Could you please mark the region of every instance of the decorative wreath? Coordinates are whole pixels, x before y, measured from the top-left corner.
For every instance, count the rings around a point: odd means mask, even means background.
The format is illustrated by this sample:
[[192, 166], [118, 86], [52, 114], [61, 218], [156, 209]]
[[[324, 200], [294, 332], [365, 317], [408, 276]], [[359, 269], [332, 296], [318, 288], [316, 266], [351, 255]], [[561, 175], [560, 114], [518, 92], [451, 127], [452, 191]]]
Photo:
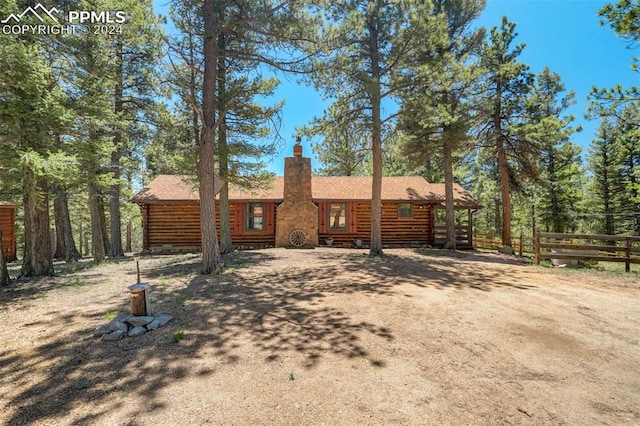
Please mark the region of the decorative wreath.
[[293, 230], [290, 234], [290, 238], [289, 238], [292, 245], [296, 247], [300, 247], [304, 246], [305, 243], [307, 238], [307, 235], [303, 230], [299, 229], [295, 229], [297, 230]]

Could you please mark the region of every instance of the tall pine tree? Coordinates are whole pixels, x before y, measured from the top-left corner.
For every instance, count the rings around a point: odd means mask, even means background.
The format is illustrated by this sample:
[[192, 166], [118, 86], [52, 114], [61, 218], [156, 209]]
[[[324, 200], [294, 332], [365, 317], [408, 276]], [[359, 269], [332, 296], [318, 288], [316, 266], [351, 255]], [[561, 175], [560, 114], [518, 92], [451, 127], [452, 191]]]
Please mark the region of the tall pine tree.
[[583, 172], [581, 167], [580, 148], [570, 141], [571, 136], [577, 129], [571, 126], [574, 117], [565, 115], [568, 108], [575, 103], [573, 91], [563, 95], [565, 90], [559, 75], [546, 68], [537, 76], [535, 87], [527, 100], [526, 111], [526, 122], [519, 126], [520, 137], [539, 150], [537, 185], [542, 189], [537, 195], [541, 200], [541, 211], [543, 223], [547, 230], [560, 233], [575, 230], [577, 223], [577, 207], [582, 198], [582, 180]]
[[431, 3], [427, 1], [409, 0], [396, 1], [376, 0], [354, 0], [345, 2], [328, 2], [324, 4], [325, 14], [324, 27], [317, 37], [317, 45], [324, 46], [324, 57], [314, 63], [312, 81], [315, 87], [321, 90], [326, 97], [335, 99], [335, 111], [342, 111], [357, 121], [366, 122], [369, 129], [372, 167], [370, 255], [382, 255], [381, 222], [381, 192], [383, 163], [383, 129], [385, 125], [390, 126], [395, 118], [395, 114], [384, 108], [384, 104], [399, 96], [402, 86], [395, 77], [400, 73], [405, 59], [415, 54], [421, 45], [441, 39], [442, 33], [431, 29], [443, 27], [441, 21], [433, 16]]
[[502, 246], [511, 247], [511, 196], [512, 184], [525, 176], [534, 174], [535, 161], [531, 155], [533, 147], [528, 144], [517, 131], [517, 125], [522, 122], [525, 111], [525, 101], [532, 88], [534, 77], [527, 65], [518, 61], [518, 57], [524, 48], [524, 44], [513, 46], [516, 37], [515, 24], [504, 17], [500, 26], [490, 29], [489, 39], [484, 43], [481, 62], [486, 71], [484, 79], [481, 97], [478, 101], [480, 122], [480, 136], [486, 147], [497, 159], [501, 199], [501, 234]]
[[466, 151], [469, 146], [473, 115], [470, 99], [476, 88], [479, 76], [477, 64], [471, 63], [471, 55], [476, 54], [484, 35], [484, 31], [471, 28], [473, 21], [478, 17], [484, 6], [484, 1], [470, 0], [434, 1], [434, 15], [446, 20], [446, 37], [441, 44], [431, 45], [425, 43], [417, 56], [409, 60], [409, 70], [403, 78], [410, 81], [404, 94], [400, 123], [405, 139], [404, 150], [414, 162], [432, 162], [434, 155], [442, 157], [445, 185], [446, 226], [447, 232], [444, 248], [456, 249], [456, 235], [453, 187], [454, 181], [454, 152], [461, 150]]
[[600, 124], [596, 138], [592, 141], [588, 155], [589, 167], [593, 175], [589, 187], [589, 198], [593, 201], [592, 208], [594, 212], [604, 218], [595, 222], [602, 225], [595, 231], [615, 236], [617, 230], [616, 215], [620, 208], [620, 195], [622, 191], [622, 185], [618, 149], [617, 134], [615, 126], [609, 118], [603, 118]]

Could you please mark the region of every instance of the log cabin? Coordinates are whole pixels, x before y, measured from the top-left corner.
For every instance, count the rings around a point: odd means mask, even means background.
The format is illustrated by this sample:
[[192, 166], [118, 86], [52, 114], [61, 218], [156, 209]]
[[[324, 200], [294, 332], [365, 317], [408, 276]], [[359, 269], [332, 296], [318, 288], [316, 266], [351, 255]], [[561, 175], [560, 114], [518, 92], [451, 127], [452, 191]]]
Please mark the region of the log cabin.
[[[294, 156], [285, 158], [284, 176], [275, 178], [262, 188], [246, 189], [229, 184], [229, 210], [232, 242], [235, 247], [289, 246], [308, 247], [329, 244], [341, 246], [366, 246], [370, 238], [372, 177], [343, 176], [335, 177], [312, 176], [310, 158], [302, 157], [301, 146], [295, 145]], [[201, 240], [198, 191], [192, 176], [159, 175], [131, 200], [141, 207], [143, 222], [143, 251], [155, 251], [177, 249], [199, 249]], [[437, 245], [433, 211], [444, 207], [444, 184], [432, 184], [418, 176], [402, 177], [382, 177], [382, 245]], [[454, 188], [456, 209], [468, 211], [467, 235], [457, 243], [462, 248], [470, 245], [472, 214], [481, 205], [457, 183]], [[228, 183], [216, 178], [216, 192]], [[219, 230], [219, 204], [216, 202], [216, 219]]]
[[2, 249], [6, 262], [12, 262], [17, 260], [17, 251], [15, 223], [16, 211], [19, 206], [6, 202], [0, 201], [0, 236]]

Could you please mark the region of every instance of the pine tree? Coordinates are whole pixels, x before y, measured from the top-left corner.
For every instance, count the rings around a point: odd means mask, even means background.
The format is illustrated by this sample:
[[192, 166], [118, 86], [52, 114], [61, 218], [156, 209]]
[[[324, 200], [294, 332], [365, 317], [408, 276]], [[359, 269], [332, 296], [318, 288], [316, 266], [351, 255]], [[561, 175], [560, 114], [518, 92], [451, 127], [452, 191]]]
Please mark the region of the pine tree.
[[538, 195], [541, 201], [543, 223], [550, 231], [560, 233], [576, 227], [576, 207], [581, 199], [581, 178], [583, 174], [581, 169], [580, 148], [570, 142], [571, 135], [578, 129], [571, 127], [573, 116], [563, 116], [571, 105], [575, 103], [573, 91], [563, 95], [565, 89], [558, 74], [545, 68], [537, 77], [535, 86], [526, 102], [526, 121], [518, 127], [522, 139], [539, 152], [535, 154], [539, 157], [537, 168], [538, 179], [537, 183], [542, 190]]
[[104, 261], [109, 250], [107, 227], [103, 201], [106, 191], [113, 183], [109, 166], [113, 149], [113, 123], [120, 123], [113, 107], [113, 93], [115, 82], [112, 70], [113, 59], [111, 47], [107, 39], [89, 34], [85, 34], [71, 38], [67, 42], [70, 48], [76, 73], [71, 76], [73, 107], [76, 112], [76, 127], [73, 137], [73, 150], [77, 155], [83, 173], [79, 176], [87, 189], [91, 227], [91, 254], [96, 262]]
[[616, 130], [609, 118], [603, 118], [599, 127], [596, 139], [592, 141], [588, 155], [589, 167], [593, 175], [589, 188], [590, 197], [593, 201], [592, 208], [594, 212], [603, 216], [602, 227], [598, 231], [610, 235], [615, 235], [617, 230], [615, 214], [619, 212], [619, 200], [618, 196], [622, 191], [622, 187]]
[[[49, 188], [51, 178], [48, 173], [48, 163], [55, 135], [63, 130], [68, 124], [64, 106], [65, 97], [61, 90], [43, 51], [44, 40], [35, 39], [27, 35], [4, 35], [0, 50], [0, 97], [0, 168], [4, 171], [0, 175], [0, 181], [9, 178], [15, 178], [22, 184], [25, 240], [23, 261], [21, 276], [52, 275], [54, 271], [49, 228]], [[18, 10], [16, 2], [5, 2], [0, 7], [3, 17]], [[27, 17], [24, 23], [28, 23], [28, 19], [36, 19]]]
[[336, 104], [330, 106], [324, 117], [314, 120], [311, 125], [300, 129], [301, 133], [310, 138], [318, 136], [323, 139], [313, 144], [312, 148], [316, 156], [323, 166], [319, 171], [320, 175], [331, 176], [352, 176], [363, 175], [365, 166], [370, 159], [370, 149], [368, 149], [370, 138], [369, 131], [366, 124], [350, 117], [347, 111], [342, 111], [340, 105]]
[[622, 37], [630, 43], [636, 42], [640, 40], [640, 6], [635, 2], [628, 0], [620, 0], [616, 3], [607, 3], [597, 14], [606, 20], [601, 21], [601, 25], [606, 25], [608, 23], [617, 34]]
[[622, 110], [616, 126], [618, 137], [618, 144], [619, 148], [618, 152], [620, 164], [620, 177], [624, 188], [622, 196], [625, 201], [624, 204], [625, 215], [624, 232], [636, 235], [640, 235], [640, 120], [640, 105], [636, 102], [631, 102]]
[[[249, 68], [254, 70], [261, 64], [282, 68], [296, 61], [283, 58], [275, 48], [286, 41], [291, 42], [301, 37], [296, 35], [298, 31], [306, 31], [305, 25], [297, 25], [300, 2], [271, 3], [266, 2], [259, 4], [249, 1], [205, 1], [199, 21], [197, 15], [188, 15], [197, 20], [191, 27], [204, 29], [203, 41], [204, 49], [199, 57], [197, 44], [187, 43], [189, 59], [203, 58], [202, 101], [199, 105], [192, 95], [192, 105], [202, 126], [198, 142], [198, 174], [200, 183], [203, 254], [203, 273], [210, 273], [220, 267], [220, 250], [215, 231], [208, 215], [215, 211], [213, 193], [204, 188], [202, 179], [207, 179], [206, 187], [213, 184], [207, 181], [214, 178], [215, 164], [213, 155], [218, 156], [218, 166], [222, 165], [222, 174], [226, 174], [225, 163], [228, 167], [229, 179], [234, 179], [234, 170], [249, 170], [263, 164], [259, 161], [252, 165], [244, 160], [272, 151], [268, 144], [254, 146], [240, 141], [243, 135], [259, 136], [265, 137], [265, 122], [275, 122], [280, 106], [262, 108], [252, 98], [272, 94], [275, 79], [247, 78]], [[222, 218], [223, 232], [229, 233], [228, 221]], [[184, 2], [184, 6], [189, 10], [198, 3]], [[221, 207], [221, 214], [228, 214], [228, 209]], [[230, 249], [226, 238], [224, 249]]]
[[381, 224], [381, 189], [383, 165], [383, 130], [385, 126], [390, 126], [396, 115], [384, 112], [383, 103], [399, 95], [401, 88], [396, 75], [400, 73], [405, 58], [411, 57], [422, 44], [433, 42], [432, 38], [440, 38], [441, 34], [436, 31], [424, 31], [428, 27], [438, 28], [442, 23], [433, 16], [430, 2], [418, 1], [353, 0], [346, 2], [329, 2], [325, 7], [326, 17], [322, 31], [317, 36], [318, 44], [324, 46], [324, 56], [314, 64], [312, 82], [326, 97], [335, 98], [336, 111], [343, 111], [355, 120], [367, 123], [371, 137], [372, 181], [370, 255], [382, 255]]
[[[609, 25], [619, 37], [628, 42], [629, 46], [635, 48], [640, 38], [640, 5], [630, 0], [620, 0], [616, 3], [607, 3], [597, 14], [603, 18], [601, 25]], [[622, 110], [626, 108], [628, 103], [640, 101], [640, 86], [625, 88], [621, 85], [617, 85], [611, 88], [603, 88], [593, 87], [589, 97], [592, 101], [589, 109], [592, 116], [601, 116], [620, 117]], [[632, 69], [637, 72], [640, 70], [638, 66], [637, 57], [633, 59]]]
[[52, 181], [53, 208], [55, 227], [55, 240], [56, 248], [54, 254], [54, 259], [61, 259], [67, 262], [73, 262], [79, 260], [82, 256], [78, 251], [75, 242], [71, 221], [69, 207], [68, 195], [71, 190], [77, 188], [78, 184], [77, 176], [79, 172], [74, 156], [65, 157], [67, 148], [61, 134], [55, 134], [55, 151], [61, 160], [55, 164], [54, 177]]
[[119, 257], [124, 255], [122, 244], [121, 195], [121, 187], [126, 182], [122, 180], [123, 155], [130, 151], [129, 147], [133, 141], [137, 123], [150, 115], [155, 103], [153, 99], [155, 86], [155, 69], [160, 52], [158, 48], [161, 37], [158, 20], [153, 17], [153, 8], [150, 0], [110, 0], [110, 9], [123, 10], [127, 12], [127, 19], [121, 34], [115, 34], [110, 41], [110, 55], [113, 59], [113, 66], [110, 70], [113, 75], [113, 113], [116, 120], [114, 127], [110, 163], [112, 182], [109, 189], [110, 233], [109, 256]]
[[470, 141], [469, 132], [472, 126], [472, 107], [468, 101], [478, 80], [477, 65], [470, 62], [470, 55], [476, 53], [484, 34], [483, 30], [474, 30], [470, 28], [484, 6], [484, 1], [466, 0], [455, 1], [434, 1], [434, 16], [442, 16], [446, 21], [446, 37], [441, 44], [431, 45], [425, 44], [417, 57], [413, 58], [406, 76], [412, 83], [404, 94], [400, 123], [405, 138], [404, 151], [414, 161], [426, 162], [433, 159], [434, 153], [442, 158], [445, 186], [446, 223], [447, 235], [444, 248], [455, 249], [457, 237], [455, 223], [455, 211], [453, 195], [454, 173], [454, 151], [462, 149], [466, 151]]
[[535, 149], [517, 131], [517, 125], [522, 123], [525, 107], [525, 101], [533, 85], [534, 77], [529, 71], [528, 65], [518, 62], [518, 57], [524, 48], [524, 44], [513, 46], [516, 37], [515, 24], [504, 17], [500, 27], [493, 27], [490, 31], [489, 40], [484, 43], [481, 61], [486, 71], [482, 97], [479, 102], [480, 136], [486, 144], [487, 149], [491, 149], [497, 160], [499, 175], [501, 202], [501, 238], [503, 246], [511, 247], [511, 195], [512, 185], [527, 176], [535, 175]]

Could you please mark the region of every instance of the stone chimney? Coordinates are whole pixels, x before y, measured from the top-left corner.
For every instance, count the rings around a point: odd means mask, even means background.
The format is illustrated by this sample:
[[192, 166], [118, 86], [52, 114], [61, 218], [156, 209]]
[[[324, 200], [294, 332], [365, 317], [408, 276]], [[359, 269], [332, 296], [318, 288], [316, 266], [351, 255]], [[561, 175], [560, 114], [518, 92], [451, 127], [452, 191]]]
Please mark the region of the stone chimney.
[[294, 147], [293, 156], [285, 158], [284, 175], [284, 201], [277, 207], [276, 222], [276, 245], [283, 247], [301, 246], [308, 247], [314, 247], [318, 245], [318, 207], [312, 202], [311, 181], [311, 159], [302, 156], [302, 147], [299, 136]]

